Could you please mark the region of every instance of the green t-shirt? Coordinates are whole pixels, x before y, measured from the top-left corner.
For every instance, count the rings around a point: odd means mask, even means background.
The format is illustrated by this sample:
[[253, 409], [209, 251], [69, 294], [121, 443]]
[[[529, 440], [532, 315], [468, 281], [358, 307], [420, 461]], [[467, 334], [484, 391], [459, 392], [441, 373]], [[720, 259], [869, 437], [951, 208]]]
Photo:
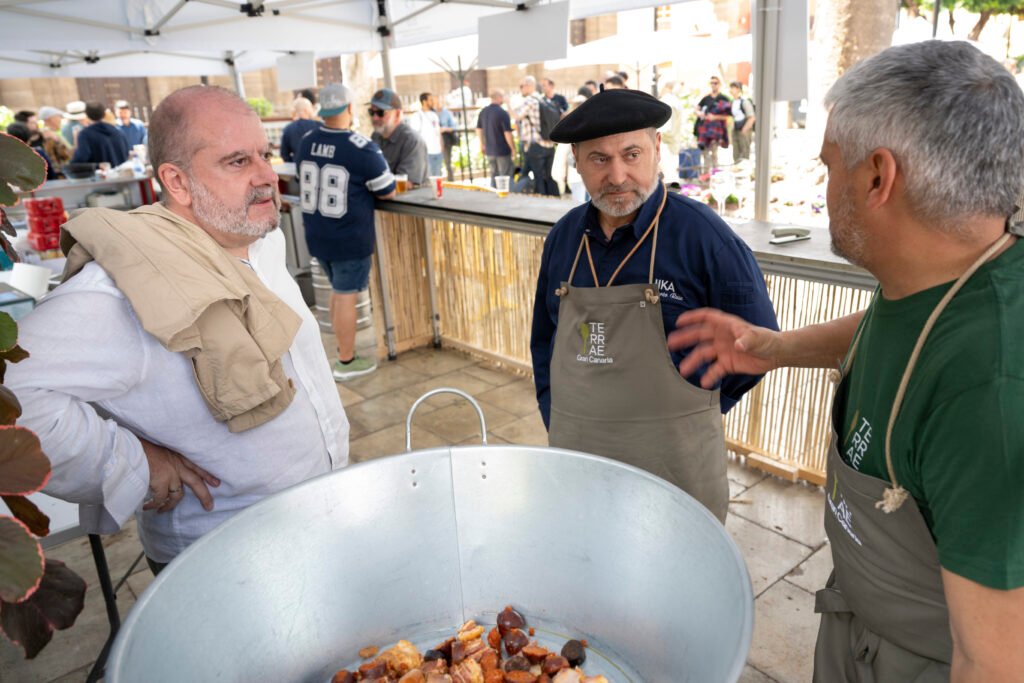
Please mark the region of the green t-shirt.
[[[895, 478], [913, 495], [936, 542], [941, 565], [948, 570], [989, 587], [1003, 590], [1024, 586], [1024, 240], [1020, 240], [994, 260], [981, 267], [947, 306], [927, 339], [910, 381], [893, 433], [891, 446]], [[835, 411], [840, 454], [849, 465], [868, 475], [889, 481], [884, 454], [885, 434], [896, 391], [917, 338], [929, 315], [952, 284], [947, 283], [899, 300], [888, 300], [878, 294], [862, 324], [863, 331], [849, 375], [840, 388]]]

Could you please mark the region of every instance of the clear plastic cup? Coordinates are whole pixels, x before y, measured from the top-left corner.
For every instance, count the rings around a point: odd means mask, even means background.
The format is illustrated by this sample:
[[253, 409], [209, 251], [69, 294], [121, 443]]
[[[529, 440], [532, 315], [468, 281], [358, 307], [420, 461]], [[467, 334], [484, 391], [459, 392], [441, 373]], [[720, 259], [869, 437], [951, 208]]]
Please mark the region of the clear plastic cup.
[[495, 185], [497, 193], [499, 197], [504, 197], [508, 195], [510, 186], [510, 175], [495, 176]]
[[395, 174], [396, 190], [397, 193], [405, 193], [408, 189], [408, 176], [405, 174]]

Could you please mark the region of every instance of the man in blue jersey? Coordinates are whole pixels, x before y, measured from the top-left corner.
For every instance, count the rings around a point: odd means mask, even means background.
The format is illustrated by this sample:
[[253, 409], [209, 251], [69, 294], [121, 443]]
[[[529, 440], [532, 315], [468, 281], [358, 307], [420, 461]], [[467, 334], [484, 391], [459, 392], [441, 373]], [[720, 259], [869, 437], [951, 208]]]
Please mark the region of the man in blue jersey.
[[355, 355], [356, 303], [359, 292], [367, 287], [375, 242], [374, 219], [374, 197], [389, 198], [395, 194], [395, 179], [378, 146], [363, 136], [351, 130], [353, 93], [342, 84], [330, 84], [320, 92], [322, 125], [302, 138], [295, 156], [301, 187], [301, 200], [307, 244], [310, 254], [318, 260], [332, 284], [330, 312], [338, 347], [338, 357], [333, 366], [334, 379], [341, 381], [367, 374], [376, 369], [376, 359], [359, 357]]

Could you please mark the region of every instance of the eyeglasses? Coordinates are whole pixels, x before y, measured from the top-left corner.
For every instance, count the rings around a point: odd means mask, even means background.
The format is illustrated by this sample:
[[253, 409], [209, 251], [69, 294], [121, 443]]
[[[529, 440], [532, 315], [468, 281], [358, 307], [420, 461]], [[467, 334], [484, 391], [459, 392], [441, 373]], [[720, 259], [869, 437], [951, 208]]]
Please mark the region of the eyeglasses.
[[720, 81], [716, 80], [711, 80], [710, 83], [712, 85], [719, 85], [720, 83]]
[[384, 117], [386, 113], [384, 110], [379, 109], [371, 107], [368, 112], [371, 117]]

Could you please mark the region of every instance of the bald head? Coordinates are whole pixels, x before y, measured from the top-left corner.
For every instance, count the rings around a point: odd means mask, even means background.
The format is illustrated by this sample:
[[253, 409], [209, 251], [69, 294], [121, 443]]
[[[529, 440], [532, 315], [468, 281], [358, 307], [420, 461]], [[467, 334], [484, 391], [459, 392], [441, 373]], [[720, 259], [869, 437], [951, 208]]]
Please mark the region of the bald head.
[[502, 104], [504, 100], [505, 95], [504, 90], [497, 88], [491, 90], [489, 96], [492, 102], [496, 104]]
[[313, 104], [310, 100], [304, 97], [297, 97], [292, 104], [294, 117], [298, 119], [312, 119], [315, 113]]
[[197, 85], [177, 90], [162, 101], [151, 116], [148, 129], [149, 156], [154, 170], [158, 172], [161, 165], [169, 162], [187, 172], [194, 154], [205, 144], [194, 119], [203, 113], [213, 109], [235, 113], [240, 117], [257, 115], [253, 109], [234, 92], [221, 87]]

